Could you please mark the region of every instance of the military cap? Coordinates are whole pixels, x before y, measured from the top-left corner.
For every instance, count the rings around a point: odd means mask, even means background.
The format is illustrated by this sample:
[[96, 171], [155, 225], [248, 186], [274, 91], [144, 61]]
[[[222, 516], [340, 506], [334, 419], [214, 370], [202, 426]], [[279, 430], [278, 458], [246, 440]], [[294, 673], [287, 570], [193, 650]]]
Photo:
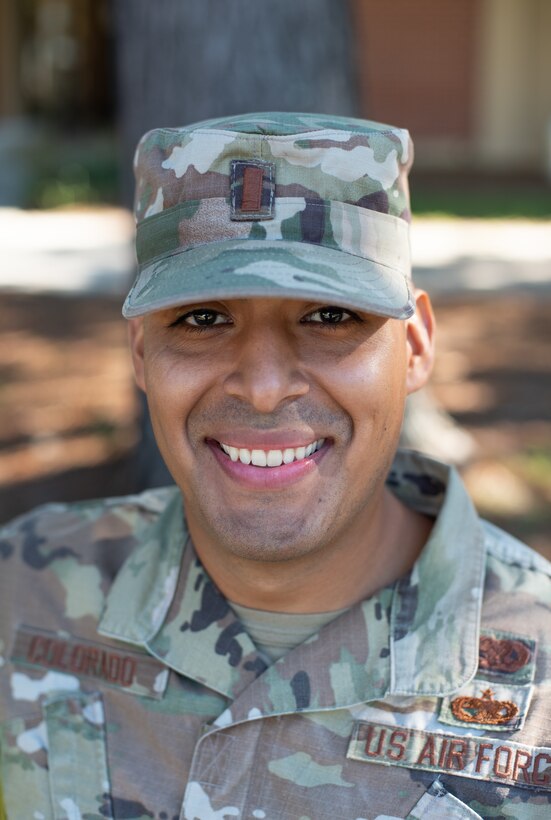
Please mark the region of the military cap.
[[135, 157], [138, 276], [124, 304], [123, 314], [128, 318], [173, 306], [210, 299], [270, 296], [314, 300], [404, 320], [414, 312], [410, 278], [408, 173], [414, 150], [407, 130], [354, 118], [300, 113], [257, 113], [205, 121], [182, 127], [154, 129], [141, 138]]

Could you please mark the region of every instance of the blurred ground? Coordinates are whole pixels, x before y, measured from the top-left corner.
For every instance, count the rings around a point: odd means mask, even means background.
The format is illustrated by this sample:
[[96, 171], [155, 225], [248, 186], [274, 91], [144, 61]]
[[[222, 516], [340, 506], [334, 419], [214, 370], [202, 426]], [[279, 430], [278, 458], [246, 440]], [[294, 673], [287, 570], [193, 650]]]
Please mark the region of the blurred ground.
[[120, 315], [120, 298], [107, 296], [47, 295], [4, 293], [0, 300], [0, 521], [5, 520], [44, 501], [68, 500], [129, 492], [133, 487], [133, 466], [132, 453], [136, 440], [136, 398], [131, 380], [126, 345], [126, 326]]
[[438, 327], [438, 353], [433, 385], [436, 396], [449, 413], [474, 437], [476, 448], [472, 459], [463, 469], [464, 478], [479, 510], [488, 518], [518, 536], [551, 559], [551, 355], [551, 294], [523, 292], [484, 298], [469, 297], [450, 301], [442, 298], [436, 300]]
[[[11, 245], [10, 258], [3, 254], [0, 308], [0, 522], [47, 500], [65, 500], [130, 492], [135, 486], [136, 401], [126, 349], [126, 325], [120, 317], [120, 294], [128, 284], [129, 222], [122, 214], [118, 233], [112, 235], [109, 213], [104, 211], [105, 229], [86, 233], [98, 237], [79, 255], [75, 235], [77, 222], [66, 219], [58, 242], [51, 228], [34, 227], [27, 247], [18, 254], [14, 236], [19, 215], [12, 213], [10, 237], [0, 241]], [[514, 533], [551, 558], [551, 290], [549, 224], [520, 223], [495, 225], [425, 220], [415, 225], [413, 246], [418, 282], [434, 291], [439, 323], [439, 352], [433, 386], [438, 400], [476, 439], [475, 455], [464, 469], [465, 479], [482, 513]], [[67, 261], [67, 254], [73, 255], [70, 273], [56, 278], [57, 262]], [[94, 252], [104, 267], [89, 263]], [[9, 271], [22, 271], [19, 281]]]

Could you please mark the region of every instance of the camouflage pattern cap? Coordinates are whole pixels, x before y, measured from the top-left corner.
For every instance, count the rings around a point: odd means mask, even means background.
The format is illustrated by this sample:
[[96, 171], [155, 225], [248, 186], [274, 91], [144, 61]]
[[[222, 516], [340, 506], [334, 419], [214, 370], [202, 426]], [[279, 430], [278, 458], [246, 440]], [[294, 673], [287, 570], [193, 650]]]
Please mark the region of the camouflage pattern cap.
[[354, 308], [404, 320], [415, 311], [410, 289], [408, 172], [412, 161], [413, 147], [407, 130], [367, 121], [334, 116], [291, 113], [261, 113], [205, 121], [180, 128], [156, 129], [142, 137], [135, 156], [138, 276], [126, 300], [122, 313], [128, 318], [169, 307], [209, 299], [266, 296], [305, 299]]

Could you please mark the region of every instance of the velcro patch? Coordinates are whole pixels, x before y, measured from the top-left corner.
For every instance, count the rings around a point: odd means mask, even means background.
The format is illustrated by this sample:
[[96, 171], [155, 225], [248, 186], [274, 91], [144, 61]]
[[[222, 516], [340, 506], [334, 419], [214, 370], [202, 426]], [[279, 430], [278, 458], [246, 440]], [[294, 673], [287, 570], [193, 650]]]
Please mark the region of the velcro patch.
[[355, 725], [347, 753], [348, 758], [360, 761], [443, 773], [504, 784], [542, 789], [551, 791], [551, 747], [535, 747], [500, 739], [469, 736], [457, 736], [383, 724], [359, 721]]
[[487, 679], [521, 685], [531, 683], [534, 678], [535, 670], [536, 640], [511, 633], [498, 630], [484, 630], [480, 637], [478, 675]]
[[532, 686], [518, 686], [498, 684], [475, 677], [472, 681], [462, 687], [454, 695], [443, 698], [438, 718], [440, 722], [465, 728], [508, 732], [520, 730], [523, 726], [529, 708], [533, 690]]
[[250, 160], [235, 160], [231, 161], [230, 182], [231, 220], [252, 221], [274, 219], [275, 169], [275, 163], [252, 159]]
[[17, 630], [11, 658], [13, 662], [36, 668], [47, 668], [95, 680], [116, 688], [138, 695], [159, 699], [163, 697], [168, 680], [169, 671], [161, 662], [147, 654], [93, 642], [74, 637], [69, 637], [21, 625]]

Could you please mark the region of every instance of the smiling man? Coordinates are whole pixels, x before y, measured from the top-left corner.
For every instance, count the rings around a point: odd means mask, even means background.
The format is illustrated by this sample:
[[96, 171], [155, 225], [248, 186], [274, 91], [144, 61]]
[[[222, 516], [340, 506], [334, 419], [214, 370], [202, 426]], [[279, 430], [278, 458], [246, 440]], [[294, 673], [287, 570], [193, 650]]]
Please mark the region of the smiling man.
[[146, 394], [157, 441], [177, 486], [132, 497], [41, 508], [6, 527], [0, 539], [0, 775], [8, 818], [180, 818], [184, 820], [271, 819], [545, 817], [551, 808], [551, 750], [548, 737], [550, 564], [478, 517], [454, 470], [415, 453], [396, 453], [406, 397], [427, 382], [433, 362], [434, 321], [428, 296], [414, 288], [410, 275], [408, 174], [413, 150], [407, 131], [366, 121], [302, 114], [255, 114], [154, 131], [143, 137], [136, 155], [138, 277], [125, 303], [137, 383]]
[[385, 486], [400, 430], [405, 394], [423, 385], [432, 361], [431, 331], [432, 321], [427, 296], [419, 293], [417, 314], [402, 322], [356, 310], [279, 297], [229, 298], [159, 310], [131, 322], [132, 347], [138, 383], [147, 394], [156, 436], [165, 460], [185, 498], [187, 527], [205, 569], [232, 602], [278, 611], [315, 612], [348, 606], [408, 571], [425, 542], [432, 523], [429, 518], [403, 505]]

